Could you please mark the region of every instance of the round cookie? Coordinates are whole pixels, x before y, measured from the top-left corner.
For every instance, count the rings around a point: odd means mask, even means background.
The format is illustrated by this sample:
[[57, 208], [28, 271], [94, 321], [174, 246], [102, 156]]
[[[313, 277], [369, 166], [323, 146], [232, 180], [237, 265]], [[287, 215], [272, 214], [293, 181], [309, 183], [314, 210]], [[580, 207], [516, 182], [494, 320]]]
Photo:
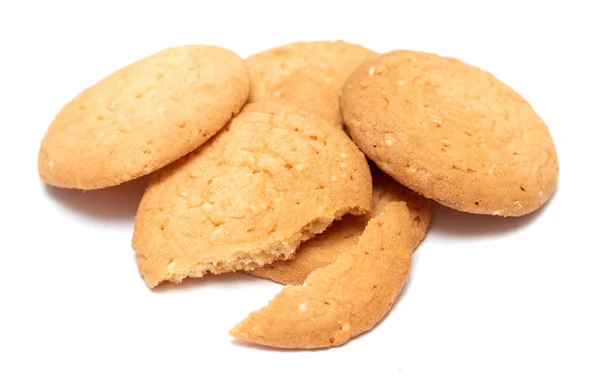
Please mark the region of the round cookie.
[[558, 166], [556, 151], [548, 129], [543, 121], [520, 95], [489, 73], [457, 60], [426, 53], [407, 51], [394, 51], [365, 62], [347, 80], [340, 95], [340, 106], [347, 129], [361, 150], [382, 169], [403, 184], [421, 194], [451, 208], [472, 213], [508, 216], [521, 216], [534, 211], [546, 202], [557, 188]]
[[172, 162], [195, 149], [216, 133], [242, 108], [249, 94], [249, 82], [248, 73], [243, 60], [234, 53], [225, 49], [211, 46], [191, 45], [166, 49], [123, 68], [115, 72], [79, 94], [58, 113], [42, 141], [38, 159], [38, 170], [43, 181], [53, 186], [83, 189], [97, 189], [116, 185], [147, 174]]
[[424, 238], [431, 222], [433, 208], [431, 201], [406, 188], [376, 168], [372, 167], [373, 186], [372, 213], [360, 216], [346, 216], [322, 233], [302, 244], [296, 252], [294, 258], [275, 262], [247, 272], [256, 276], [269, 279], [279, 283], [286, 284], [300, 285], [314, 270], [324, 267], [334, 262], [340, 256], [356, 246], [370, 218], [378, 216], [390, 202], [406, 202], [412, 220], [414, 236], [412, 245], [412, 249], [416, 248]]
[[270, 103], [250, 104], [211, 140], [186, 157], [154, 173], [140, 204], [136, 218], [132, 245], [136, 253], [139, 270], [149, 286], [153, 287], [165, 281], [179, 282], [186, 277], [202, 277], [206, 272], [217, 273], [251, 269], [277, 260], [291, 257], [300, 243], [323, 231], [335, 220], [347, 213], [364, 214], [369, 211], [372, 192], [372, 180], [365, 157], [343, 131], [331, 125], [317, 115], [292, 106]]
[[279, 47], [253, 55], [246, 60], [250, 73], [251, 84], [250, 101], [278, 101], [292, 104], [318, 114], [336, 126], [342, 124], [342, 119], [339, 110], [339, 90], [348, 76], [365, 60], [377, 54], [361, 46], [341, 41], [315, 41], [313, 42], [299, 42]]
[[386, 206], [382, 214], [370, 220], [357, 246], [342, 255], [332, 264], [314, 271], [301, 286], [286, 286], [263, 308], [252, 313], [230, 331], [230, 335], [246, 341], [272, 347], [314, 349], [341, 345], [351, 338], [369, 330], [388, 312], [406, 281], [411, 264], [411, 255], [413, 244], [413, 223], [406, 204], [402, 202], [392, 202]]

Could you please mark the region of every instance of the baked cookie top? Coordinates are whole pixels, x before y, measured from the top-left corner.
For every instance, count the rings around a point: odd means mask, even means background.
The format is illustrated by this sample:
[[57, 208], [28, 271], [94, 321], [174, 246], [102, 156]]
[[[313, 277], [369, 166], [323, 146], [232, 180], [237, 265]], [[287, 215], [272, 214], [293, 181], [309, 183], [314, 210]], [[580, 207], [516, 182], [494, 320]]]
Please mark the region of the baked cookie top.
[[311, 349], [337, 346], [370, 329], [388, 312], [406, 281], [411, 264], [411, 256], [413, 244], [413, 224], [406, 204], [402, 202], [391, 202], [378, 216], [371, 219], [357, 245], [342, 255], [332, 264], [314, 271], [301, 286], [286, 286], [263, 308], [252, 313], [230, 331], [230, 335], [246, 341], [274, 347]]
[[256, 276], [273, 280], [279, 283], [286, 284], [300, 285], [315, 270], [326, 266], [334, 262], [342, 255], [356, 246], [370, 218], [375, 217], [382, 213], [390, 202], [406, 202], [412, 222], [414, 235], [412, 248], [416, 248], [424, 238], [431, 222], [433, 206], [431, 201], [406, 188], [384, 173], [372, 166], [373, 190], [371, 214], [358, 216], [347, 215], [335, 223], [324, 232], [307, 241], [300, 246], [293, 259], [277, 261], [247, 272]]
[[444, 205], [466, 212], [507, 216], [520, 216], [534, 211], [546, 202], [556, 189], [558, 174], [558, 162], [553, 140], [544, 122], [523, 97], [489, 73], [454, 59], [427, 53], [407, 51], [394, 51], [369, 60], [360, 66], [347, 80], [342, 89], [340, 100], [341, 109], [347, 129], [361, 150], [382, 169], [403, 184], [419, 193]]
[[250, 104], [210, 141], [189, 155], [153, 174], [148, 188], [141, 201], [136, 219], [132, 245], [136, 252], [139, 269], [149, 286], [153, 287], [164, 281], [178, 282], [187, 277], [200, 277], [208, 272], [217, 273], [253, 268], [277, 260], [291, 257], [300, 243], [323, 231], [335, 220], [347, 213], [364, 214], [370, 211], [372, 180], [365, 157], [343, 131], [334, 127], [317, 115], [292, 106], [270, 103]]
[[38, 161], [39, 172], [43, 181], [54, 186], [83, 189], [94, 189], [113, 186], [149, 173], [170, 163], [195, 149], [217, 132], [239, 111], [246, 101], [249, 93], [248, 73], [243, 60], [234, 53], [225, 49], [211, 46], [192, 45], [166, 49], [120, 69], [79, 94], [58, 113], [42, 141]]
[[253, 55], [246, 60], [250, 72], [251, 86], [250, 101], [278, 101], [292, 104], [318, 114], [336, 126], [343, 122], [339, 110], [338, 93], [346, 78], [363, 62], [368, 58], [375, 56], [375, 53], [361, 46], [341, 41], [314, 41], [312, 42], [300, 42], [282, 46]]

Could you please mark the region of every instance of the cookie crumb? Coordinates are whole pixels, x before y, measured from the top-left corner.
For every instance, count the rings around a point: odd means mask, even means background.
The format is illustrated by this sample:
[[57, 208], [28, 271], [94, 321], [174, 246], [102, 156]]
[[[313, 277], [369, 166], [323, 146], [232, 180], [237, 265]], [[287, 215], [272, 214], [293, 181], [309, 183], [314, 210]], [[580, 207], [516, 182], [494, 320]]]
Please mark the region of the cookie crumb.
[[393, 141], [390, 139], [386, 139], [385, 142], [387, 146], [391, 146], [393, 145]]

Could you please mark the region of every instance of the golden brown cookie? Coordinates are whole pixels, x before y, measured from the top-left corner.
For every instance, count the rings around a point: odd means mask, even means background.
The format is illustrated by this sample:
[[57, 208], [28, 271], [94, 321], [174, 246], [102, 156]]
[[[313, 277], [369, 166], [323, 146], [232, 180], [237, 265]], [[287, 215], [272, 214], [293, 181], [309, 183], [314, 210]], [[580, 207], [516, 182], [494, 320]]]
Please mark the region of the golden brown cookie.
[[272, 49], [253, 55], [246, 60], [250, 72], [251, 84], [250, 101], [278, 101], [292, 104], [318, 114], [336, 126], [343, 122], [339, 110], [338, 93], [345, 80], [352, 71], [368, 58], [375, 56], [375, 53], [361, 46], [341, 41], [315, 41], [313, 42], [299, 42]]
[[520, 216], [534, 211], [546, 202], [556, 189], [558, 174], [558, 162], [553, 140], [544, 122], [520, 95], [489, 73], [455, 59], [425, 53], [408, 51], [393, 51], [365, 62], [350, 76], [342, 88], [340, 104], [345, 124], [354, 140], [364, 153], [382, 169], [403, 184], [421, 194], [451, 208], [472, 213], [508, 216]]
[[197, 45], [191, 45], [166, 49], [123, 68], [103, 79], [77, 96], [60, 111], [50, 126], [41, 144], [38, 161], [39, 172], [43, 181], [54, 186], [83, 189], [94, 189], [113, 186], [149, 173], [170, 163], [195, 149], [221, 129], [243, 106], [249, 94], [249, 77], [243, 60], [234, 53], [222, 48]]
[[322, 233], [302, 244], [296, 252], [293, 259], [278, 261], [247, 272], [258, 277], [271, 279], [278, 283], [298, 285], [303, 283], [307, 276], [315, 270], [326, 266], [334, 262], [338, 257], [352, 249], [358, 242], [370, 218], [379, 215], [389, 203], [405, 201], [407, 205], [413, 224], [414, 237], [412, 249], [416, 248], [425, 236], [431, 221], [433, 207], [431, 201], [406, 188], [376, 168], [372, 167], [373, 184], [372, 213], [361, 216], [346, 216]]
[[335, 220], [347, 213], [364, 214], [369, 211], [372, 191], [370, 172], [365, 157], [344, 133], [316, 115], [292, 106], [270, 103], [250, 104], [212, 139], [193, 153], [155, 173], [139, 206], [132, 244], [137, 256], [138, 267], [149, 286], [153, 287], [164, 281], [178, 282], [187, 277], [202, 277], [206, 272], [217, 273], [251, 269], [277, 260], [291, 257], [300, 243], [323, 231]]
[[280, 348], [319, 348], [342, 345], [351, 338], [371, 329], [389, 310], [406, 281], [411, 264], [411, 255], [413, 244], [413, 223], [406, 204], [401, 201], [388, 204], [382, 214], [370, 220], [356, 247], [345, 253], [330, 265], [319, 269], [310, 274], [302, 286], [286, 286], [263, 308], [252, 313], [230, 331], [230, 335], [249, 342]]

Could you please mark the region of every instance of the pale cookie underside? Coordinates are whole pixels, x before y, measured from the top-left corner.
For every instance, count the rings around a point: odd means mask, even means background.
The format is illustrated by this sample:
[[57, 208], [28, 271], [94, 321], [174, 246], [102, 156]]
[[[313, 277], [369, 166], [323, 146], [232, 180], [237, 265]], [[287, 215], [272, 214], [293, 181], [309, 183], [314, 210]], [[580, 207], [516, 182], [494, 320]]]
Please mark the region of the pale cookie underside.
[[360, 149], [383, 170], [408, 187], [447, 206], [472, 213], [517, 216], [526, 214], [540, 207], [553, 193], [557, 185], [558, 167], [556, 153], [552, 139], [544, 122], [521, 96], [489, 73], [456, 60], [425, 53], [406, 51], [398, 51], [385, 54], [364, 63], [351, 75], [343, 86], [340, 101], [345, 124]]
[[302, 286], [285, 286], [266, 307], [252, 313], [230, 331], [230, 335], [249, 342], [280, 348], [302, 348], [307, 349], [337, 346], [370, 329], [387, 313], [406, 281], [410, 266], [413, 241], [413, 224], [405, 203], [393, 202], [388, 205], [381, 216], [371, 219], [358, 245], [338, 258], [335, 262], [310, 274]]
[[372, 213], [361, 216], [346, 216], [334, 224], [324, 232], [307, 241], [300, 246], [292, 259], [277, 261], [250, 271], [247, 273], [260, 277], [269, 279], [282, 284], [300, 285], [315, 270], [326, 266], [334, 262], [338, 257], [352, 249], [357, 243], [371, 217], [375, 217], [382, 213], [387, 205], [392, 202], [406, 202], [410, 213], [414, 234], [413, 249], [417, 247], [424, 238], [431, 222], [433, 207], [431, 201], [409, 190], [379, 170], [372, 167], [373, 184]]
[[342, 123], [341, 115], [339, 111], [338, 94], [340, 89], [349, 74], [367, 59], [377, 54], [361, 46], [341, 41], [315, 41], [294, 43], [272, 49], [253, 55], [246, 60], [250, 72], [251, 84], [250, 101], [278, 101], [292, 104], [318, 114], [336, 126]]
[[181, 160], [155, 173], [141, 202], [136, 219], [133, 241], [139, 268], [147, 283], [152, 287], [164, 281], [180, 282], [185, 277], [200, 277], [207, 272], [218, 273], [251, 268], [292, 256], [300, 242], [320, 232], [345, 213], [362, 214], [369, 212], [372, 191], [370, 174], [365, 157], [346, 135], [316, 115], [291, 106], [261, 103], [247, 105], [231, 123], [206, 144]]
[[249, 93], [248, 73], [243, 60], [234, 53], [218, 47], [194, 45], [166, 49], [117, 71], [82, 92], [59, 112], [50, 126], [42, 142], [39, 154], [38, 166], [42, 181], [55, 186], [84, 189], [94, 189], [113, 186], [149, 173], [170, 163], [195, 149], [221, 129], [233, 115], [237, 114], [246, 101]]

